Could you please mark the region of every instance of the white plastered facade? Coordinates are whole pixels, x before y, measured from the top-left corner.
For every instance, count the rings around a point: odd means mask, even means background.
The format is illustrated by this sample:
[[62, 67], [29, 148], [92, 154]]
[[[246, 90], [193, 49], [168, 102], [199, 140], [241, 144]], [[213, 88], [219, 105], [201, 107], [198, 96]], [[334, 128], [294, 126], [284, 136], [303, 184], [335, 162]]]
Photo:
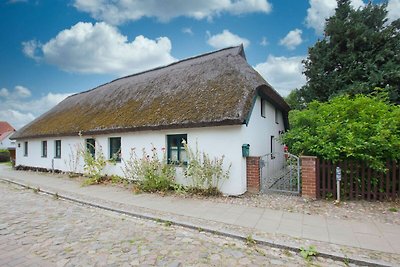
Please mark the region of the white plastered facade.
[[[277, 122], [275, 118], [275, 107], [265, 100], [265, 117], [261, 117], [261, 98], [257, 97], [250, 117], [247, 124], [228, 126], [219, 126], [165, 130], [143, 131], [91, 136], [78, 136], [70, 137], [23, 139], [17, 140], [16, 159], [16, 165], [35, 167], [50, 169], [55, 169], [67, 172], [74, 171], [83, 173], [83, 159], [79, 161], [77, 168], [73, 171], [76, 151], [79, 146], [84, 146], [85, 139], [93, 137], [96, 141], [96, 150], [100, 145], [104, 154], [108, 159], [109, 151], [109, 137], [121, 137], [121, 152], [122, 162], [114, 164], [108, 164], [104, 170], [104, 174], [114, 174], [123, 176], [124, 161], [129, 159], [132, 147], [136, 149], [138, 156], [144, 147], [149, 154], [153, 145], [161, 155], [161, 148], [167, 148], [167, 135], [186, 134], [188, 145], [194, 149], [197, 141], [199, 150], [207, 153], [212, 157], [218, 157], [225, 156], [224, 163], [226, 169], [231, 164], [230, 177], [222, 185], [220, 189], [226, 195], [240, 195], [247, 191], [246, 172], [246, 160], [242, 155], [242, 144], [250, 144], [250, 156], [261, 156], [270, 152], [271, 144], [271, 136], [278, 137], [280, 132], [284, 131], [284, 123], [281, 111], [278, 111]], [[55, 140], [61, 140], [61, 158], [55, 158]], [[177, 181], [183, 184], [188, 183], [182, 175], [181, 167], [177, 167]], [[47, 141], [47, 157], [42, 157], [42, 141]], [[28, 142], [28, 154], [24, 155], [24, 142]], [[279, 145], [274, 149], [282, 149]]]

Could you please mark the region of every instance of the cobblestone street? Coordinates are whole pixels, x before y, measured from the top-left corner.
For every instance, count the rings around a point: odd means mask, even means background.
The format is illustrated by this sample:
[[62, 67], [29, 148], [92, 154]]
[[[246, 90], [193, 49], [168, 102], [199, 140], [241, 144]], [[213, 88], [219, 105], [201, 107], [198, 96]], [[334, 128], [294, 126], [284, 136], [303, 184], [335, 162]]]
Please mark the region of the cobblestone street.
[[[244, 242], [234, 239], [220, 236], [176, 226], [163, 222], [157, 222], [134, 218], [58, 199], [5, 183], [0, 182], [0, 194], [2, 202], [0, 206], [0, 266], [147, 266], [262, 266], [281, 265], [290, 266], [306, 265], [309, 263], [296, 253], [285, 250], [261, 246], [248, 246]], [[312, 263], [324, 266], [345, 265], [342, 263], [318, 257], [314, 259]]]

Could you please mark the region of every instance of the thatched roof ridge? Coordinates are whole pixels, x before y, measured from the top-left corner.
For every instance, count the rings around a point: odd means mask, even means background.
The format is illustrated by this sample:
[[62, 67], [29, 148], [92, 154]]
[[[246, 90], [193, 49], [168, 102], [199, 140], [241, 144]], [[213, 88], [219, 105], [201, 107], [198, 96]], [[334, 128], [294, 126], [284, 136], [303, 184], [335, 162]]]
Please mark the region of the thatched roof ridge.
[[286, 103], [246, 61], [242, 45], [224, 49], [179, 61], [166, 66], [120, 78], [87, 91], [70, 96], [56, 106], [21, 129], [11, 137], [15, 139], [57, 136], [71, 136], [79, 134], [90, 135], [118, 132], [175, 128], [181, 128], [244, 124], [252, 108], [254, 97], [258, 94], [257, 90], [268, 91], [276, 101], [271, 101], [283, 110], [287, 109]]

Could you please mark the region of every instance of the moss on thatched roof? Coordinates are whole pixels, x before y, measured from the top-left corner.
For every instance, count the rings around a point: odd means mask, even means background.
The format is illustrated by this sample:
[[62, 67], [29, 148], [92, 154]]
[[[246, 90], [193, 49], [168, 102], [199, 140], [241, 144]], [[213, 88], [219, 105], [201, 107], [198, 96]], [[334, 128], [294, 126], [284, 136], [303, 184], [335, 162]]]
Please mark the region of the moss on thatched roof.
[[243, 46], [238, 46], [221, 50], [180, 61], [167, 66], [117, 79], [88, 91], [76, 94], [67, 98], [52, 109], [21, 129], [12, 136], [16, 139], [39, 137], [76, 135], [80, 132], [84, 134], [95, 134], [169, 128], [179, 128], [242, 124], [246, 122], [252, 108], [254, 98], [260, 88], [271, 95], [276, 99], [276, 103], [282, 109], [286, 109], [287, 105], [282, 99], [247, 62], [244, 55]]

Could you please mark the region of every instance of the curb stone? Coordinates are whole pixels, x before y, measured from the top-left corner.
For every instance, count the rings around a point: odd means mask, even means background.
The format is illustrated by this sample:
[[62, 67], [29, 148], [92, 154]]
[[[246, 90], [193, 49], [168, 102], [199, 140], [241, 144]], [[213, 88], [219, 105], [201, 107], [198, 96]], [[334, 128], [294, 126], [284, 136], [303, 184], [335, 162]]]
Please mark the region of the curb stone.
[[[128, 216], [158, 222], [169, 222], [173, 225], [179, 226], [194, 230], [199, 230], [213, 234], [240, 240], [245, 242], [248, 236], [232, 231], [226, 230], [222, 230], [216, 227], [206, 226], [192, 223], [182, 220], [178, 220], [172, 217], [155, 215], [144, 212], [130, 212], [104, 205], [94, 203], [94, 202], [83, 200], [56, 192], [54, 192], [40, 188], [39, 192], [53, 197], [57, 196], [58, 199], [66, 200], [83, 205], [109, 211]], [[348, 257], [343, 254], [334, 252], [322, 251], [318, 250], [318, 257], [328, 258], [336, 261], [340, 261], [363, 266], [373, 266], [382, 267], [391, 266], [386, 263], [370, 259], [366, 260], [353, 257]], [[299, 247], [268, 239], [262, 237], [255, 234], [252, 237], [257, 244], [280, 249], [285, 249], [297, 253], [301, 252]], [[5, 178], [0, 178], [1, 181], [16, 185], [31, 190], [35, 190], [38, 189], [28, 184]]]

